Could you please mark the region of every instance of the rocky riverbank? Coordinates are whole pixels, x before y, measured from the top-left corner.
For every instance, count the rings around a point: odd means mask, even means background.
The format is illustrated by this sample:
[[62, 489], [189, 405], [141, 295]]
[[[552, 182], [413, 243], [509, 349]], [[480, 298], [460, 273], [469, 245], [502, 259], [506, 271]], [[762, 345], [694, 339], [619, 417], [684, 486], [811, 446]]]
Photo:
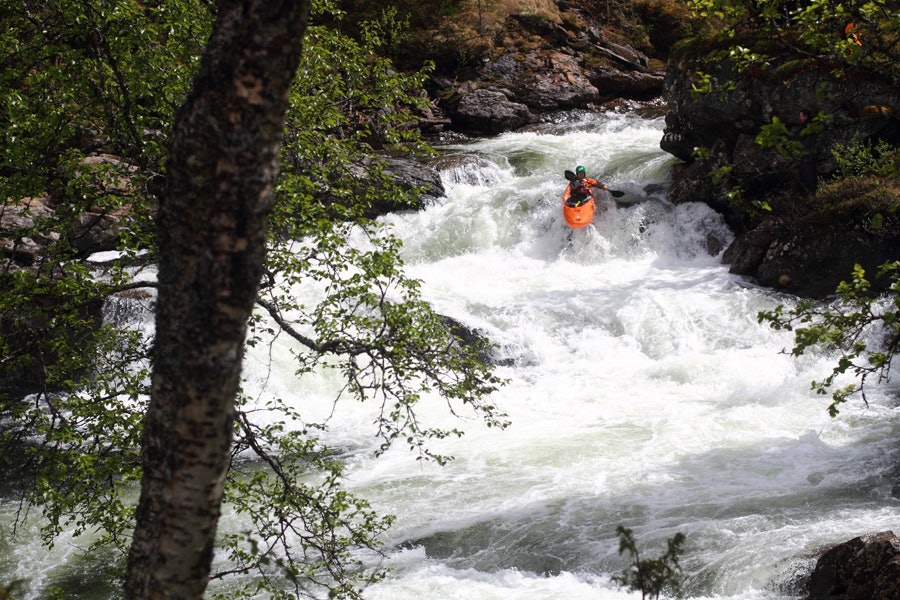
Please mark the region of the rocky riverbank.
[[632, 47], [619, 35], [577, 8], [561, 2], [579, 18], [528, 20], [512, 17], [508, 28], [520, 31], [519, 39], [540, 37], [544, 44], [530, 49], [499, 49], [461, 80], [439, 72], [429, 82], [434, 111], [423, 116], [423, 131], [428, 135], [491, 135], [524, 127], [562, 109], [602, 110], [656, 103], [666, 111], [666, 128], [660, 147], [683, 161], [675, 168], [668, 198], [674, 203], [702, 201], [722, 213], [738, 237], [723, 257], [734, 273], [754, 278], [759, 284], [805, 297], [822, 298], [833, 294], [838, 284], [849, 277], [856, 263], [872, 274], [882, 262], [895, 259], [900, 242], [900, 182], [870, 179], [822, 186], [817, 194], [808, 195], [800, 185], [797, 161], [755, 141], [762, 128], [775, 118], [797, 132], [801, 108], [828, 115], [827, 127], [819, 135], [813, 152], [820, 180], [825, 182], [836, 169], [831, 150], [840, 144], [876, 139], [898, 141], [900, 126], [896, 112], [900, 99], [897, 87], [861, 72], [837, 71], [822, 62], [785, 57], [771, 75], [757, 73], [738, 75], [731, 64], [722, 61], [711, 75], [716, 82], [735, 81], [735, 89], [729, 93], [694, 94], [697, 67], [688, 52], [674, 53], [666, 64]]
[[[844, 68], [839, 72], [818, 61], [782, 59], [784, 68], [767, 73], [736, 74], [728, 63], [721, 63], [713, 78], [736, 82], [732, 93], [692, 94], [696, 65], [682, 57], [669, 61], [665, 90], [668, 110], [662, 148], [684, 161], [675, 171], [668, 198], [673, 202], [702, 201], [724, 214], [738, 236], [724, 256], [734, 273], [753, 277], [762, 285], [803, 296], [820, 298], [833, 294], [840, 280], [848, 279], [855, 263], [873, 274], [882, 263], [896, 259], [900, 242], [900, 181], [883, 179], [851, 180], [841, 183], [827, 183], [837, 169], [835, 152], [861, 141], [900, 139], [900, 126], [895, 109], [900, 105], [900, 91], [890, 82]], [[796, 143], [804, 142], [800, 110], [823, 116], [821, 130], [812, 138], [811, 159], [821, 182], [816, 193], [808, 193], [800, 182], [798, 161], [787, 158], [776, 147], [759, 145], [756, 141], [764, 127], [777, 119], [789, 129]], [[875, 281], [875, 289], [884, 289], [884, 283]]]
[[[796, 162], [754, 142], [762, 127], [776, 118], [795, 129], [801, 107], [829, 115], [828, 127], [819, 134], [814, 153], [820, 177], [825, 181], [836, 168], [830, 151], [839, 143], [871, 139], [900, 140], [899, 88], [861, 73], [837, 72], [818, 61], [785, 59], [770, 75], [756, 72], [738, 77], [729, 63], [721, 62], [711, 74], [714, 80], [736, 82], [732, 93], [694, 94], [697, 67], [689, 50], [669, 51], [680, 29], [671, 14], [653, 14], [636, 28], [652, 33], [637, 50], [625, 34], [579, 2], [545, 3], [542, 12], [512, 13], [495, 25], [493, 47], [476, 61], [440, 60], [447, 47], [421, 48], [415, 58], [436, 60], [437, 68], [425, 86], [432, 107], [418, 115], [421, 132], [432, 141], [458, 137], [492, 135], [529, 126], [561, 110], [650, 110], [666, 113], [666, 128], [660, 147], [680, 159], [667, 197], [674, 203], [703, 201], [723, 214], [738, 237], [724, 255], [733, 272], [750, 277], [762, 285], [803, 296], [819, 298], [830, 295], [858, 262], [871, 274], [882, 263], [895, 258], [900, 242], [900, 181], [871, 180], [825, 186], [810, 197], [799, 188]], [[46, 198], [30, 198], [31, 209], [8, 207], [0, 217], [0, 244], [12, 270], [34, 264], [50, 240], [37, 235], [26, 238], [9, 236], [21, 231], [22, 220], [55, 210]], [[76, 247], [85, 254], [114, 245], [122, 215], [86, 213], [78, 218]], [[443, 194], [439, 176], [430, 166], [403, 158], [391, 158], [391, 167], [402, 187], [426, 187], [422, 203]], [[440, 39], [436, 32], [423, 31], [420, 39]], [[117, 157], [97, 157], [114, 165]], [[374, 209], [384, 212], [398, 207], [380, 206]], [[117, 181], [99, 185], [122, 185]]]

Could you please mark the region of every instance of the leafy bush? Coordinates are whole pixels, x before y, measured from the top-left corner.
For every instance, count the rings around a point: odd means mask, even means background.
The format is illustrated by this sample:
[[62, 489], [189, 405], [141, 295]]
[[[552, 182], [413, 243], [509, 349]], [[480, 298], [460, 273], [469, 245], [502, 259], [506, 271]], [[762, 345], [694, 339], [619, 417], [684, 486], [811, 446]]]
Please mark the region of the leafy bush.
[[869, 141], [846, 144], [838, 144], [831, 151], [836, 164], [839, 178], [873, 175], [887, 177], [900, 177], [900, 150], [883, 140], [875, 142]]

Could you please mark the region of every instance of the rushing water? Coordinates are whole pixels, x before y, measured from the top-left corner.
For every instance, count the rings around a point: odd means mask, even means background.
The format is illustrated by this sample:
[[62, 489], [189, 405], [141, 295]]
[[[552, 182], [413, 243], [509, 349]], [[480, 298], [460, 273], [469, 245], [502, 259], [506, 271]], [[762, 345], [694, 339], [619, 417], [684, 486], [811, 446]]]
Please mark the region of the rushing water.
[[[408, 272], [423, 281], [423, 293], [438, 311], [482, 332], [498, 345], [499, 374], [511, 382], [492, 399], [513, 422], [507, 430], [487, 429], [478, 420], [464, 421], [465, 437], [437, 442], [434, 447], [457, 458], [445, 467], [424, 463], [400, 447], [375, 459], [370, 415], [355, 405], [340, 407], [330, 420], [329, 442], [348, 450], [348, 486], [397, 520], [386, 541], [391, 576], [367, 591], [377, 600], [460, 599], [637, 599], [611, 582], [628, 561], [618, 554], [617, 524], [631, 528], [645, 557], [659, 554], [676, 531], [686, 535], [685, 590], [691, 598], [788, 599], [792, 580], [819, 547], [868, 532], [900, 527], [900, 502], [895, 484], [900, 432], [897, 385], [872, 389], [868, 407], [853, 402], [834, 420], [826, 414], [827, 400], [810, 392], [810, 381], [828, 373], [835, 356], [811, 353], [797, 359], [780, 351], [791, 345], [791, 335], [757, 323], [758, 311], [793, 301], [730, 274], [718, 256], [732, 235], [717, 215], [699, 203], [674, 207], [663, 199], [672, 158], [658, 149], [662, 120], [629, 114], [606, 114], [559, 121], [530, 131], [443, 147], [441, 163], [447, 196], [422, 211], [391, 215], [386, 219], [403, 240]], [[248, 386], [260, 393], [287, 397], [313, 419], [330, 414], [337, 382], [324, 377], [295, 382], [289, 360], [276, 352], [247, 362]], [[568, 232], [559, 209], [565, 171], [577, 165], [626, 195], [588, 229]], [[33, 538], [3, 544], [2, 572], [9, 579], [43, 578], [56, 571], [82, 569], [68, 554], [66, 540], [47, 554]], [[422, 417], [449, 424], [439, 398], [423, 404]]]

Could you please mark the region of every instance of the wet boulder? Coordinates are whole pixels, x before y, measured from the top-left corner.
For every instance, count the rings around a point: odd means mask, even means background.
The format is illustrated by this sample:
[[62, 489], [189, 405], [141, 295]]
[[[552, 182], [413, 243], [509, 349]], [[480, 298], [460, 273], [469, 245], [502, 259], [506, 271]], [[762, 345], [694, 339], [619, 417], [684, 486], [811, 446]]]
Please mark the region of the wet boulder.
[[[371, 175], [372, 170], [383, 170], [389, 179], [403, 191], [417, 191], [413, 205], [406, 203], [404, 198], [389, 194], [379, 195], [378, 200], [365, 210], [365, 216], [372, 218], [394, 211], [422, 208], [444, 196], [445, 192], [440, 173], [432, 166], [414, 158], [401, 156], [373, 156], [366, 157], [348, 168], [353, 180], [358, 187], [357, 193], [362, 197], [365, 193], [361, 186], [378, 185], [379, 178]], [[332, 202], [341, 202], [336, 198], [331, 198]]]
[[633, 98], [651, 98], [662, 94], [665, 76], [659, 72], [647, 72], [631, 70], [623, 70], [606, 67], [599, 67], [592, 70], [589, 74], [590, 80], [603, 97], [611, 96]]
[[808, 583], [808, 600], [895, 600], [900, 597], [900, 540], [891, 530], [859, 537], [830, 548], [820, 555]]
[[883, 293], [890, 282], [888, 278], [875, 276], [879, 266], [896, 258], [896, 248], [900, 247], [900, 216], [892, 208], [900, 194], [900, 188], [885, 186], [879, 179], [853, 181], [829, 186], [813, 199], [807, 199], [801, 210], [793, 206], [793, 211], [782, 210], [783, 216], [765, 219], [757, 226], [739, 234], [723, 255], [723, 261], [729, 264], [731, 273], [751, 276], [761, 285], [808, 298], [825, 298], [834, 294], [841, 281], [849, 280], [857, 264], [865, 270], [873, 293]]
[[436, 169], [429, 165], [408, 157], [391, 157], [387, 159], [386, 169], [400, 187], [406, 190], [421, 189], [419, 196], [419, 208], [445, 195], [445, 191], [440, 174]]
[[475, 88], [471, 86], [463, 86], [459, 91], [460, 97], [455, 110], [451, 116], [454, 126], [461, 130], [487, 134], [497, 134], [505, 131], [517, 129], [531, 120], [531, 114], [529, 108], [525, 104], [510, 100], [508, 92], [497, 88]]
[[516, 101], [520, 102], [537, 111], [547, 111], [585, 106], [599, 100], [600, 94], [580, 65], [580, 59], [573, 55], [554, 50], [542, 49], [525, 53], [508, 52], [496, 60], [486, 64], [482, 72], [483, 77], [500, 80], [510, 88]]

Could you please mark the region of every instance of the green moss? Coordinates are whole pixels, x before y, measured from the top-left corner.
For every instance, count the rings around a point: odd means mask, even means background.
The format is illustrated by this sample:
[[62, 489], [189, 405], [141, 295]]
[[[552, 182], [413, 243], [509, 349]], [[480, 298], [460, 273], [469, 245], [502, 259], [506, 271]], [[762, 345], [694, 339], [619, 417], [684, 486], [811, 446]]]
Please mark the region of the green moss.
[[705, 34], [682, 39], [673, 44], [670, 55], [674, 58], [681, 60], [692, 60], [702, 57], [706, 57], [715, 52], [720, 52], [725, 50], [729, 47], [729, 43], [721, 38], [718, 34]]
[[525, 31], [541, 34], [545, 34], [551, 31], [555, 27], [556, 23], [551, 15], [543, 13], [519, 13], [514, 16], [522, 26]]
[[858, 221], [864, 224], [880, 222], [878, 229], [886, 225], [896, 227], [900, 218], [900, 180], [893, 178], [867, 177], [854, 177], [822, 185], [813, 198], [809, 199], [809, 212], [804, 216], [804, 221], [812, 223], [832, 224], [836, 222]]
[[636, 21], [642, 23], [649, 43], [659, 54], [667, 54], [675, 43], [689, 36], [695, 35], [709, 27], [708, 21], [693, 18], [687, 8], [683, 3], [672, 0], [638, 0], [633, 4], [635, 14], [639, 17]]

